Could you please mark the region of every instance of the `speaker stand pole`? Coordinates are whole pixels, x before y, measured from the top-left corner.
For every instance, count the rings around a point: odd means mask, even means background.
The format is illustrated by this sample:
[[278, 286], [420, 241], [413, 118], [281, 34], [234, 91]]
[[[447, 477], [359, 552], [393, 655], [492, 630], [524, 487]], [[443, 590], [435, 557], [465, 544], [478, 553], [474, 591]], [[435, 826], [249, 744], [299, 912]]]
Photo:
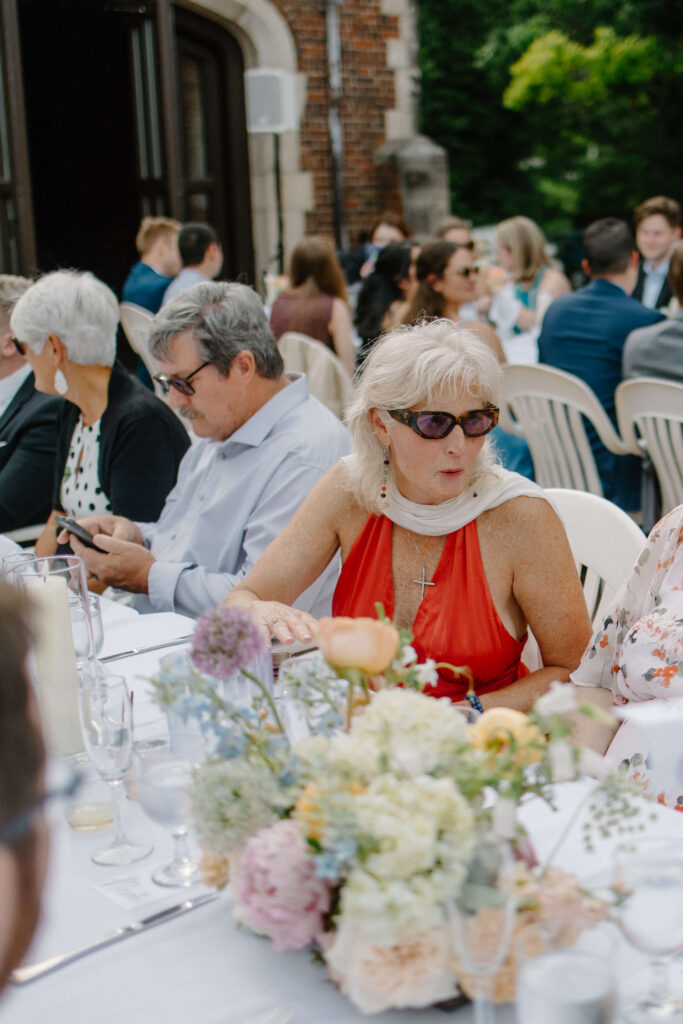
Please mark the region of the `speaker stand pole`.
[[275, 183], [277, 222], [277, 254], [278, 271], [281, 276], [284, 272], [284, 248], [283, 225], [283, 217], [281, 187], [280, 139], [279, 133], [274, 133], [274, 161]]

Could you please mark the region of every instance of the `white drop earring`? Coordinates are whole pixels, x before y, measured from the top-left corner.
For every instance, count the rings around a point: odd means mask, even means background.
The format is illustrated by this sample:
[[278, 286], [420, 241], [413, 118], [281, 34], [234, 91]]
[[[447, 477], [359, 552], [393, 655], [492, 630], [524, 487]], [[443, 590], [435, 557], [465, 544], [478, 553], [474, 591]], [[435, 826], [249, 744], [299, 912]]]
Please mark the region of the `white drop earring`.
[[54, 376], [54, 386], [55, 390], [60, 396], [64, 396], [68, 390], [68, 383], [66, 378], [61, 369], [57, 369]]

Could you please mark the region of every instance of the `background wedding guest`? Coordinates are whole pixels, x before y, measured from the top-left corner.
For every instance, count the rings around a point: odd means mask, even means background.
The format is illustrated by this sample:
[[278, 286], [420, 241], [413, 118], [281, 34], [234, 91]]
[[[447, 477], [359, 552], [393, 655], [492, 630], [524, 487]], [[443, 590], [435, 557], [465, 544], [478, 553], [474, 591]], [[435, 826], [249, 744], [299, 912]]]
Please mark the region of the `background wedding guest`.
[[498, 265], [505, 271], [507, 278], [493, 296], [489, 311], [489, 317], [501, 340], [507, 361], [511, 363], [532, 364], [538, 361], [537, 339], [545, 311], [555, 298], [570, 291], [570, 285], [565, 275], [553, 267], [546, 250], [546, 241], [539, 227], [529, 217], [517, 216], [500, 223], [496, 230], [496, 248]]
[[[177, 485], [169, 495], [158, 521], [135, 522], [122, 516], [103, 514], [82, 520], [106, 555], [85, 548], [73, 537], [72, 546], [97, 581], [137, 594], [136, 605], [140, 611], [174, 611], [195, 616], [216, 605], [248, 571], [272, 539], [277, 536], [326, 470], [348, 450], [348, 431], [329, 410], [309, 394], [304, 375], [286, 374], [260, 299], [248, 286], [234, 283], [198, 284], [160, 311], [151, 330], [150, 349], [164, 372], [156, 378], [168, 392], [171, 404], [189, 422], [198, 438], [181, 463]], [[328, 615], [338, 568], [333, 565], [302, 594], [301, 607]]]
[[[463, 322], [461, 307], [471, 304], [475, 298], [475, 285], [478, 272], [473, 255], [474, 245], [472, 241], [462, 243], [446, 241], [434, 241], [423, 246], [416, 262], [417, 285], [403, 322], [409, 325], [422, 318], [447, 318], [456, 323]], [[488, 324], [475, 320], [467, 320], [467, 327], [489, 346], [500, 363], [506, 362], [500, 341], [494, 329]]]
[[118, 302], [112, 290], [88, 272], [56, 271], [41, 278], [27, 290], [15, 306], [11, 318], [12, 331], [34, 372], [36, 388], [45, 394], [64, 396], [57, 429], [57, 452], [53, 475], [52, 509], [46, 527], [36, 545], [37, 554], [53, 554], [57, 547], [54, 515], [61, 511], [76, 518], [103, 511], [149, 519], [158, 515], [176, 479], [180, 459], [189, 446], [189, 435], [171, 409], [115, 361]]
[[270, 326], [276, 341], [286, 332], [291, 331], [302, 333], [323, 343], [338, 356], [350, 376], [354, 373], [356, 352], [344, 277], [332, 240], [322, 236], [306, 236], [296, 245], [291, 254], [289, 266], [289, 290], [280, 293], [273, 303], [270, 316]]
[[210, 225], [199, 223], [187, 223], [180, 229], [177, 242], [182, 264], [182, 269], [166, 289], [163, 296], [162, 305], [166, 304], [195, 284], [210, 281], [217, 277], [222, 270], [224, 259], [222, 246], [217, 233]]
[[0, 533], [45, 522], [52, 508], [52, 484], [55, 464], [57, 416], [63, 403], [60, 398], [42, 394], [36, 390], [31, 367], [15, 345], [10, 327], [10, 316], [14, 305], [32, 283], [30, 279], [0, 274]]
[[466, 244], [471, 241], [472, 237], [469, 222], [457, 216], [451, 216], [439, 223], [434, 233], [435, 240], [442, 240], [449, 241], [461, 244]]
[[[310, 639], [315, 621], [289, 606], [340, 550], [343, 565], [333, 602], [333, 615], [376, 617], [376, 602], [397, 625], [412, 629], [418, 659], [432, 658], [441, 665], [438, 683], [427, 692], [460, 701], [467, 697], [468, 683], [449, 666], [469, 666], [481, 703], [527, 709], [553, 679], [568, 680], [591, 633], [585, 603], [569, 545], [561, 524], [540, 487], [496, 465], [486, 439], [496, 422], [500, 368], [489, 348], [469, 329], [441, 320], [385, 334], [369, 354], [348, 414], [353, 454], [330, 470], [245, 579], [227, 596], [227, 605], [245, 608], [256, 617], [265, 634], [285, 643]], [[540, 643], [544, 668], [529, 674], [521, 659], [528, 627]]]
[[651, 326], [640, 328], [630, 333], [625, 342], [623, 353], [623, 375], [625, 379], [643, 376], [659, 378], [683, 384], [683, 242], [677, 242], [670, 256], [668, 278], [674, 297], [678, 300], [679, 308], [668, 317]]
[[669, 259], [672, 248], [681, 237], [681, 208], [678, 202], [666, 196], [656, 196], [642, 202], [634, 211], [634, 223], [636, 235], [636, 242], [640, 255], [637, 280], [632, 295], [649, 308], [660, 308], [668, 305], [672, 296], [672, 289], [667, 277], [669, 266]]
[[27, 610], [17, 591], [0, 584], [0, 649], [2, 653], [2, 668], [0, 672], [0, 988], [4, 987], [12, 970], [20, 963], [29, 945], [39, 916], [41, 891], [44, 879], [47, 844], [47, 834], [41, 811], [44, 781], [43, 774], [44, 752], [38, 724], [37, 712], [25, 674], [25, 664], [30, 642]]
[[177, 240], [181, 225], [178, 221], [164, 217], [148, 217], [142, 219], [135, 241], [136, 248], [139, 254], [139, 260], [132, 268], [123, 286], [122, 295], [123, 301], [133, 303], [154, 314], [159, 310], [165, 291], [182, 267]]
[[[580, 698], [591, 701], [605, 708], [634, 701], [663, 700], [683, 697], [683, 504], [662, 518], [650, 532], [645, 546], [628, 577], [615, 596], [571, 678], [580, 691]], [[616, 729], [616, 725], [592, 732], [592, 744], [603, 752]]]
[[[648, 309], [631, 296], [637, 273], [638, 258], [630, 228], [624, 221], [616, 218], [602, 218], [589, 225], [583, 235], [584, 269], [591, 277], [590, 283], [576, 291], [556, 299], [546, 312], [538, 341], [539, 361], [579, 377], [593, 390], [616, 428], [615, 391], [622, 378], [622, 358], [625, 339], [632, 330], [659, 322], [663, 317], [659, 311]], [[605, 496], [628, 511], [640, 508], [640, 481], [641, 461], [633, 456], [615, 456], [604, 447], [591, 427], [588, 434]]]
[[362, 345], [357, 354], [357, 362], [359, 366], [363, 363], [374, 343], [382, 333], [393, 328], [402, 322], [408, 310], [410, 301], [417, 285], [415, 273], [415, 263], [420, 250], [412, 242], [389, 242], [378, 255], [374, 271], [364, 281], [358, 296], [356, 307], [355, 326]]
[[401, 242], [412, 237], [412, 229], [400, 213], [390, 210], [385, 210], [373, 222], [369, 231], [362, 234], [360, 243], [352, 249], [338, 254], [348, 285], [353, 286], [351, 290], [356, 294], [362, 280], [373, 271], [377, 256], [382, 248], [392, 242]]

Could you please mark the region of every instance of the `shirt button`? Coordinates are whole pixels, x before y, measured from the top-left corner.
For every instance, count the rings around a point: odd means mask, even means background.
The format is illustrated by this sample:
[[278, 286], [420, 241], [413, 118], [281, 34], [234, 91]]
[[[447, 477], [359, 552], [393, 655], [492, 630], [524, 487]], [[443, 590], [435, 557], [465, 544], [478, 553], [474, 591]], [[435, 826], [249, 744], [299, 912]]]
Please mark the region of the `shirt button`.
[[200, 501], [203, 501], [205, 496], [203, 493], [200, 493], [199, 496], [198, 495]]

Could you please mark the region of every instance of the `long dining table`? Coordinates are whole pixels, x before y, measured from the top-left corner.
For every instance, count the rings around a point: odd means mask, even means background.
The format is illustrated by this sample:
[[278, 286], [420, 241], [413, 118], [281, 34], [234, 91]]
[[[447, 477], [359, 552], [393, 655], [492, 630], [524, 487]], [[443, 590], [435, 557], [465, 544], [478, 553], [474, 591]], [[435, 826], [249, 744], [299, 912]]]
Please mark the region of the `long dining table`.
[[[214, 899], [26, 984], [10, 986], [0, 998], [0, 1020], [13, 1024], [149, 1024], [160, 1020], [167, 1024], [356, 1024], [363, 1017], [331, 982], [324, 966], [314, 961], [310, 951], [277, 953], [269, 942], [238, 925], [232, 916], [233, 902], [230, 885]], [[172, 836], [145, 817], [137, 801], [126, 800], [125, 825], [130, 834], [153, 842], [153, 852], [145, 859], [127, 868], [97, 866], [89, 856], [108, 833], [82, 834], [69, 829], [63, 807], [51, 809], [51, 857], [43, 901], [42, 920], [24, 964], [34, 964], [92, 942], [114, 930], [210, 891], [201, 885], [188, 889], [163, 889], [150, 881], [152, 870], [172, 859]], [[194, 621], [170, 614], [140, 616], [105, 603], [105, 646], [102, 657], [158, 643], [168, 645], [192, 632]], [[542, 861], [549, 854], [575, 809], [585, 801], [595, 782], [585, 779], [556, 786], [554, 811], [538, 799], [531, 800], [519, 811]], [[583, 846], [581, 822], [577, 820], [552, 860], [589, 881], [605, 875], [618, 836], [600, 840], [591, 854]], [[109, 671], [124, 674], [134, 692], [136, 707], [150, 707], [148, 678], [165, 652], [184, 650], [181, 643], [107, 662]], [[650, 831], [683, 839], [683, 815], [649, 803], [641, 812]], [[373, 1017], [381, 1024], [444, 1022], [444, 1009], [432, 1008], [421, 1010], [389, 1011]], [[474, 1020], [470, 1004], [451, 1010], [461, 1024]], [[498, 1007], [499, 1024], [509, 1024], [516, 1019], [513, 1006]], [[627, 970], [639, 958], [623, 944], [619, 950]]]

